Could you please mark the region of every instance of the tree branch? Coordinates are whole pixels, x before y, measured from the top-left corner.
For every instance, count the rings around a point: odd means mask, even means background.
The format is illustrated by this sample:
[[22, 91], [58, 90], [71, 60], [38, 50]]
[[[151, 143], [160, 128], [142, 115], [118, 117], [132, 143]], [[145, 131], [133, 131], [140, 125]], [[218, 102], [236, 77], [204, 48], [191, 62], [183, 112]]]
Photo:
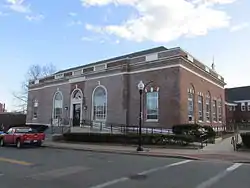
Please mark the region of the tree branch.
[[17, 108], [19, 108], [21, 112], [22, 111], [26, 110], [27, 106], [28, 94], [29, 81], [31, 80], [35, 80], [54, 74], [56, 71], [56, 67], [52, 64], [48, 64], [43, 66], [37, 65], [31, 65], [27, 71], [25, 78], [26, 78], [22, 84], [20, 90], [12, 93], [13, 96], [18, 102]]

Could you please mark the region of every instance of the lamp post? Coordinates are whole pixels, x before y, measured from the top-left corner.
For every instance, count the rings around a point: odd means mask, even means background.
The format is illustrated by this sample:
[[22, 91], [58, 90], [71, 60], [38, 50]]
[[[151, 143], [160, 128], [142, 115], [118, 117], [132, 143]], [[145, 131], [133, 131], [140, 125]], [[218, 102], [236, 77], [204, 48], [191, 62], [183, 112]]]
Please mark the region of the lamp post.
[[139, 121], [139, 137], [137, 151], [143, 151], [142, 144], [142, 94], [145, 87], [144, 83], [141, 80], [138, 85], [138, 88], [140, 97], [139, 101], [140, 99], [140, 106]]

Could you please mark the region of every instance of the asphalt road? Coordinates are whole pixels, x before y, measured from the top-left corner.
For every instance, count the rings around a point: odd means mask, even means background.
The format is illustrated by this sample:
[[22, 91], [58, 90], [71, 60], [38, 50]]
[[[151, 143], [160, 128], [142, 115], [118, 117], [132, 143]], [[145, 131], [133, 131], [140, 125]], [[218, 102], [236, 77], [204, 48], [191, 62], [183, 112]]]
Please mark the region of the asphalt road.
[[3, 188], [68, 188], [151, 188], [157, 187], [158, 188], [217, 188], [249, 188], [250, 184], [249, 171], [250, 173], [250, 166], [246, 164], [223, 162], [199, 161], [192, 161], [180, 159], [162, 158], [157, 158], [141, 156], [134, 156], [114, 154], [107, 154], [67, 150], [52, 149], [46, 148], [32, 148], [18, 149], [11, 147], [0, 148], [0, 187]]

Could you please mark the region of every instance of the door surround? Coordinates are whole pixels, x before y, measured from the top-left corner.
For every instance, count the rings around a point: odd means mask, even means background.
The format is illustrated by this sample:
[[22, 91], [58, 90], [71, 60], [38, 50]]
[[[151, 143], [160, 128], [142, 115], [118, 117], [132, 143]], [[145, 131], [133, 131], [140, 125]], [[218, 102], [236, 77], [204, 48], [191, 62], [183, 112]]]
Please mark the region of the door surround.
[[[81, 89], [77, 88], [77, 84], [76, 87], [72, 92], [71, 94], [70, 107], [70, 118], [72, 121], [73, 117], [73, 109], [74, 111], [73, 105], [76, 104], [80, 104], [80, 127], [82, 127], [81, 121], [82, 123], [83, 109], [83, 91], [82, 93]], [[80, 98], [74, 98], [74, 96], [76, 92], [80, 92]]]

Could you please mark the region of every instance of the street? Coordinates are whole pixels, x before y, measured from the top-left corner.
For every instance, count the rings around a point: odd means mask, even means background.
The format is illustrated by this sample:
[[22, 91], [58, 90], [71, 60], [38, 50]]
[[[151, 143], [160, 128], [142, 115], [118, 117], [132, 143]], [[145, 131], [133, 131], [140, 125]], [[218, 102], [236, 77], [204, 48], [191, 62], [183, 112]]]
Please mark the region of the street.
[[17, 187], [22, 188], [68, 188], [70, 187], [83, 188], [150, 188], [154, 187], [161, 188], [216, 188], [223, 188], [221, 187], [233, 188], [237, 187], [242, 188], [249, 188], [250, 182], [249, 174], [250, 168], [247, 164], [213, 161], [196, 161], [180, 159], [166, 158], [160, 158], [141, 156], [99, 153], [69, 150], [52, 149], [44, 147], [40, 148], [24, 148], [19, 150], [14, 147], [0, 148], [0, 182], [1, 188], [13, 188]]

